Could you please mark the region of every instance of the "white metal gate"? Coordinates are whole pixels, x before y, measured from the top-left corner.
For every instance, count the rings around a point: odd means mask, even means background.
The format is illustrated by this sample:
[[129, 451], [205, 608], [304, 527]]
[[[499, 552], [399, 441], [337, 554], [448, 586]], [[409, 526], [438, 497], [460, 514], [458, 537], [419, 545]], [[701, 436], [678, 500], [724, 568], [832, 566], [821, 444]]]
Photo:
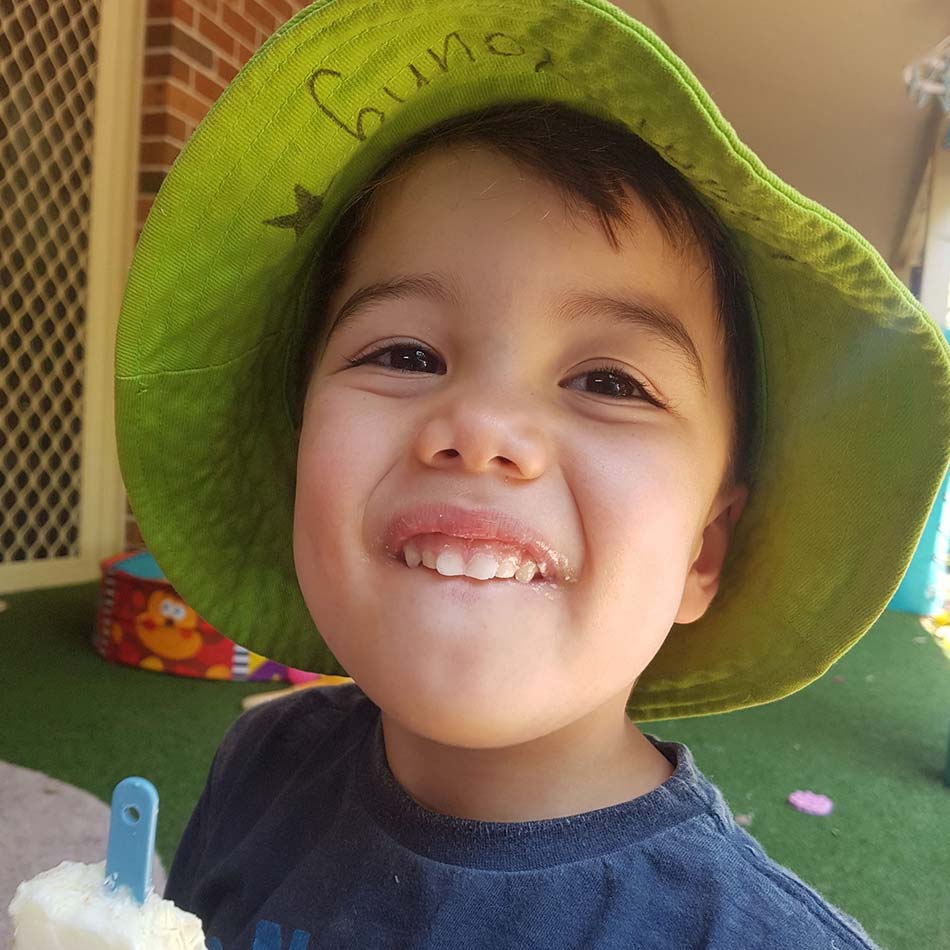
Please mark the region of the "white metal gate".
[[0, 0], [0, 592], [87, 581], [98, 577], [100, 559], [123, 548], [124, 498], [114, 447], [112, 384], [115, 322], [133, 247], [145, 0]]

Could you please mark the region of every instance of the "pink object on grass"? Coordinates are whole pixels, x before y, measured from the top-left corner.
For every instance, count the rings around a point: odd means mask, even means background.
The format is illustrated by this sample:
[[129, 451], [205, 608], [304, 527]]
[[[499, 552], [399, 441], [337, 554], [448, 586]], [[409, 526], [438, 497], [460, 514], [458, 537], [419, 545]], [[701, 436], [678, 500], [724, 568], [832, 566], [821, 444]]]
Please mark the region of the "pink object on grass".
[[290, 683], [295, 684], [310, 682], [318, 678], [320, 674], [287, 667], [287, 678]]
[[830, 814], [833, 809], [833, 801], [827, 796], [807, 790], [797, 790], [788, 795], [788, 802], [795, 808], [801, 812], [808, 814], [824, 816]]

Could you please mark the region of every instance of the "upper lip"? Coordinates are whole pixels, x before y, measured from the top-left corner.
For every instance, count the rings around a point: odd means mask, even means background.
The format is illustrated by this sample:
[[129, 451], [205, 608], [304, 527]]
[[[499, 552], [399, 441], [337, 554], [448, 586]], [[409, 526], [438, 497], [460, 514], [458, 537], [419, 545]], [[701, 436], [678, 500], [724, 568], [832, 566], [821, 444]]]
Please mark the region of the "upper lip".
[[557, 579], [570, 579], [567, 558], [545, 537], [512, 514], [496, 509], [483, 507], [470, 509], [447, 503], [430, 502], [402, 509], [391, 519], [384, 535], [384, 546], [390, 555], [399, 558], [406, 541], [417, 535], [436, 532], [460, 538], [497, 540], [521, 546], [537, 564], [546, 564], [546, 574]]

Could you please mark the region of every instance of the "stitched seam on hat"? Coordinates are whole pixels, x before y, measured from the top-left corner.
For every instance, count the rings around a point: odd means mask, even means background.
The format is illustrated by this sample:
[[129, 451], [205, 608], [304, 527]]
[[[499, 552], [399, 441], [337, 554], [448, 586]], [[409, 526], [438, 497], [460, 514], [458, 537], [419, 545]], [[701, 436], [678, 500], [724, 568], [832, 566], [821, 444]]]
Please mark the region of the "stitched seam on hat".
[[239, 354], [219, 363], [208, 363], [202, 366], [177, 369], [166, 369], [139, 373], [132, 375], [122, 375], [116, 374], [115, 380], [133, 380], [158, 377], [185, 375], [204, 372], [210, 369], [223, 368], [243, 359], [257, 350], [268, 341], [276, 337], [285, 335], [286, 331], [282, 330], [273, 331], [259, 338], [253, 346]]

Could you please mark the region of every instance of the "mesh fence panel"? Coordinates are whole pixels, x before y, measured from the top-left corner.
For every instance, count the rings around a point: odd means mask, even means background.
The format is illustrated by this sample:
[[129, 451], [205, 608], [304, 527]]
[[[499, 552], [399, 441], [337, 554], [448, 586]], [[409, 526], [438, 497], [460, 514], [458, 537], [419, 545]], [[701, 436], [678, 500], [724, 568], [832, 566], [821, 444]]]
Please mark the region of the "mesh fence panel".
[[87, 262], [99, 0], [0, 0], [0, 563], [77, 556], [79, 552], [80, 478]]

